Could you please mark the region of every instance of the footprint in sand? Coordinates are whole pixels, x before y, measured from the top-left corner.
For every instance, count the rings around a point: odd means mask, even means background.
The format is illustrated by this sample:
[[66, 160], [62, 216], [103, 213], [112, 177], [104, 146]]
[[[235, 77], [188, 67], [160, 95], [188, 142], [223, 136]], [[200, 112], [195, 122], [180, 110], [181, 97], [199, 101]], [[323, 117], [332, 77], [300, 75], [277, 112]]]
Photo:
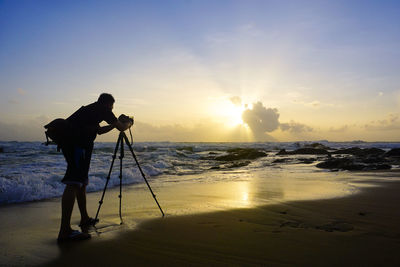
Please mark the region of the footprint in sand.
[[287, 222], [283, 222], [280, 226], [281, 227], [286, 227], [299, 228], [301, 224], [300, 222], [294, 221], [285, 221]]
[[317, 228], [315, 229], [324, 230], [328, 232], [340, 231], [341, 232], [346, 232], [350, 231], [354, 229], [354, 226], [348, 223], [344, 222], [337, 221], [324, 225], [315, 227]]

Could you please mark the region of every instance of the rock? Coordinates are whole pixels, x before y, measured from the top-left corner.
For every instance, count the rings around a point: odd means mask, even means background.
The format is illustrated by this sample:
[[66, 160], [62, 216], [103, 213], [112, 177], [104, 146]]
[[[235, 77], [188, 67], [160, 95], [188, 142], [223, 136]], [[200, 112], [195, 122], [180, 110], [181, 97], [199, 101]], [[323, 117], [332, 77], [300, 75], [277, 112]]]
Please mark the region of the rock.
[[385, 162], [385, 159], [383, 157], [379, 156], [371, 156], [364, 158], [360, 158], [360, 160], [364, 163], [368, 164], [381, 163]]
[[[316, 167], [326, 169], [342, 169], [346, 170], [350, 168], [356, 168], [352, 159], [346, 158], [330, 158], [325, 161], [317, 164]], [[362, 169], [362, 167], [357, 167], [357, 168]]]
[[320, 143], [313, 143], [311, 144], [307, 144], [303, 147], [306, 148], [322, 149], [328, 150], [332, 150], [332, 148], [326, 146]]
[[292, 159], [286, 158], [280, 158], [282, 159], [277, 159], [271, 162], [274, 163], [285, 163], [291, 160]]
[[245, 160], [243, 161], [239, 161], [231, 162], [227, 164], [223, 164], [218, 166], [214, 166], [208, 169], [212, 170], [227, 169], [243, 167], [248, 165], [252, 162], [251, 161]]
[[222, 161], [231, 161], [247, 159], [254, 159], [267, 156], [268, 155], [264, 152], [260, 151], [256, 149], [250, 148], [234, 148], [236, 149], [232, 149], [228, 150], [229, 154], [221, 156], [215, 157], [215, 160]]
[[328, 151], [324, 149], [310, 148], [299, 148], [299, 149], [292, 151], [287, 151], [284, 149], [280, 150], [276, 155], [296, 155], [300, 154], [307, 155], [307, 154], [314, 155], [318, 155], [329, 154], [329, 152]]
[[316, 161], [316, 159], [314, 158], [300, 158], [298, 159], [299, 163], [306, 164], [310, 164]]
[[331, 153], [334, 154], [348, 154], [352, 155], [359, 156], [376, 155], [383, 154], [386, 152], [384, 150], [376, 148], [368, 148], [362, 149], [358, 147], [351, 147], [353, 148], [341, 149], [337, 150]]
[[227, 168], [234, 168], [243, 167], [248, 165], [252, 162], [250, 161], [236, 161], [238, 162], [234, 162], [231, 164], [227, 165]]
[[329, 152], [328, 151], [324, 149], [314, 148], [301, 148], [294, 151], [294, 154], [310, 154], [314, 155], [329, 154]]
[[0, 153], [4, 153], [4, 148], [2, 147], [0, 147]]
[[387, 157], [400, 157], [400, 148], [395, 148], [385, 153], [386, 158]]
[[391, 165], [387, 164], [369, 164], [371, 165], [367, 165], [364, 170], [387, 170], [391, 169]]
[[290, 155], [290, 153], [288, 153], [285, 149], [281, 149], [276, 155]]
[[376, 164], [374, 163], [370, 164], [366, 164], [362, 163], [350, 158], [330, 158], [325, 161], [317, 164], [316, 167], [326, 169], [337, 169], [353, 171], [359, 171], [378, 170], [382, 170], [391, 169], [391, 165], [383, 163], [384, 164]]
[[385, 153], [385, 151], [381, 149], [377, 148], [366, 148], [362, 150], [362, 155], [380, 155]]

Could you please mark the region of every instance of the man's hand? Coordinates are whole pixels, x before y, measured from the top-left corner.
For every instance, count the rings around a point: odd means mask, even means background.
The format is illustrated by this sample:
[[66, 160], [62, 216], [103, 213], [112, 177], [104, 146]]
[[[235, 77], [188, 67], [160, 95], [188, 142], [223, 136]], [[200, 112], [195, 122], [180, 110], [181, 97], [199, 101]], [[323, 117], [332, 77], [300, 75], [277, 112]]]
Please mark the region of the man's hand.
[[128, 129], [128, 128], [132, 126], [132, 124], [129, 120], [129, 122], [122, 122], [118, 120], [116, 122], [112, 124], [113, 127], [118, 129], [120, 131], [124, 131]]
[[122, 114], [114, 123], [106, 126], [99, 127], [98, 131], [96, 132], [100, 135], [108, 132], [115, 128], [116, 128], [120, 131], [124, 131], [130, 128], [133, 124], [133, 118], [131, 118], [123, 114]]

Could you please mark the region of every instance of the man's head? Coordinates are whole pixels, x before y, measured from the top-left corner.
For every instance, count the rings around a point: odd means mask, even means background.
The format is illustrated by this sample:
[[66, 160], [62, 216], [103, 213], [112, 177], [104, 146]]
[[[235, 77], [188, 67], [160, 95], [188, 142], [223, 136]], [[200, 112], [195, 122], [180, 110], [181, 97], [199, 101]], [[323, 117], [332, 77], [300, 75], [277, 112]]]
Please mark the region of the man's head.
[[99, 97], [97, 102], [102, 105], [107, 107], [111, 109], [113, 109], [113, 105], [115, 101], [115, 100], [111, 94], [106, 93], [102, 93]]

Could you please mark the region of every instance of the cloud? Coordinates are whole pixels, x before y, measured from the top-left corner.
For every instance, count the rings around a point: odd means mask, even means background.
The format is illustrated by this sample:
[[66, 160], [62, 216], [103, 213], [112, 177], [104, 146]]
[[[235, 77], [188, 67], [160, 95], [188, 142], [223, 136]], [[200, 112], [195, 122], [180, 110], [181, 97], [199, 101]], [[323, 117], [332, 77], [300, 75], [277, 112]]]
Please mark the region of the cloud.
[[371, 121], [371, 122], [364, 125], [364, 129], [371, 131], [383, 131], [398, 130], [400, 129], [400, 125], [399, 114], [393, 114], [393, 113], [388, 115], [388, 118], [380, 120], [375, 121]]
[[305, 132], [309, 132], [313, 130], [312, 128], [304, 124], [293, 121], [293, 120], [288, 123], [280, 123], [279, 118], [280, 115], [277, 108], [268, 108], [264, 106], [261, 102], [256, 102], [258, 103], [254, 103], [252, 108], [248, 108], [243, 112], [242, 117], [243, 121], [248, 125], [252, 132], [256, 141], [262, 141], [267, 139], [271, 139], [271, 136], [267, 135], [267, 133], [272, 132], [280, 128], [283, 131], [288, 131], [291, 133], [296, 134]]
[[281, 123], [280, 126], [281, 130], [284, 131], [288, 131], [292, 133], [298, 133], [309, 132], [313, 130], [314, 129], [304, 124], [299, 123], [292, 121], [288, 122], [290, 123]]
[[[324, 107], [333, 107], [337, 106], [337, 104], [325, 103], [322, 102], [317, 100], [309, 101], [311, 102], [295, 99], [293, 99], [292, 102], [293, 103], [302, 105], [306, 107], [318, 109]], [[295, 92], [291, 92], [293, 93], [290, 93], [290, 97], [294, 98]]]
[[321, 103], [318, 101], [313, 101], [309, 103], [305, 103], [305, 105], [310, 107], [317, 108], [321, 106]]
[[338, 128], [330, 127], [329, 130], [331, 132], [337, 133], [341, 133], [346, 132], [349, 128], [349, 126], [347, 125], [343, 125], [343, 126]]
[[247, 124], [254, 133], [260, 133], [271, 132], [275, 130], [279, 127], [279, 114], [277, 109], [269, 108], [264, 107], [261, 102], [256, 102], [258, 103], [254, 103], [251, 109], [248, 108], [243, 112], [242, 117], [243, 121]]
[[230, 101], [236, 106], [240, 106], [242, 105], [242, 101], [240, 97], [238, 96], [234, 96], [230, 98]]

